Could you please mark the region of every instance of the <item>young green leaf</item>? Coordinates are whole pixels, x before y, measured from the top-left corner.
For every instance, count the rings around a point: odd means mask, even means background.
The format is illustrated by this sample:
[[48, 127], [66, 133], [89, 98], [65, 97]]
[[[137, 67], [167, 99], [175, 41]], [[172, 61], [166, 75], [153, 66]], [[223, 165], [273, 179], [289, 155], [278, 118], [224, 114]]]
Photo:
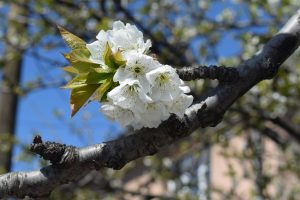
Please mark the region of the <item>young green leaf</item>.
[[113, 82], [112, 78], [108, 78], [110, 79], [106, 79], [106, 81], [102, 84], [100, 86], [95, 92], [93, 99], [94, 100], [98, 100], [102, 101], [104, 96], [106, 96], [107, 92], [109, 92], [112, 86], [113, 86]]
[[123, 66], [127, 63], [125, 62], [127, 61], [123, 60], [121, 52], [118, 50], [114, 55], [109, 45], [109, 43], [106, 43], [105, 50], [103, 55], [104, 63], [109, 67], [114, 70], [118, 69], [118, 68]]
[[86, 45], [85, 41], [84, 41], [75, 35], [69, 32], [62, 27], [60, 26], [58, 26], [58, 28], [63, 38], [66, 42], [71, 48], [73, 50], [80, 49], [78, 50], [85, 49], [86, 49]]
[[78, 88], [72, 89], [71, 94], [70, 100], [71, 110], [71, 116], [73, 117], [78, 111], [85, 103], [93, 94], [95, 91], [99, 86], [100, 85], [95, 84], [91, 84], [93, 85], [88, 85]]
[[75, 74], [79, 74], [79, 71], [75, 68], [71, 66], [67, 66], [63, 68], [63, 70], [69, 73]]
[[87, 74], [82, 74], [78, 76], [77, 76], [71, 80], [71, 81], [67, 83], [67, 85], [62, 88], [71, 89], [80, 88], [85, 86], [89, 84], [85, 83], [87, 82]]
[[112, 78], [114, 74], [113, 73], [108, 71], [102, 70], [100, 71], [99, 69], [94, 71], [89, 72], [87, 76], [87, 80], [86, 83], [89, 84], [97, 84], [104, 83], [106, 79], [111, 78]]
[[122, 56], [121, 51], [118, 50], [114, 55], [114, 60], [116, 64], [118, 67], [122, 67], [126, 65], [126, 60], [124, 60]]
[[113, 57], [113, 53], [110, 47], [108, 42], [107, 41], [105, 48], [104, 54], [103, 55], [104, 63], [109, 67], [113, 69], [117, 69], [117, 68], [114, 64], [113, 59], [112, 61]]
[[74, 50], [70, 52], [72, 53], [66, 54], [64, 54], [64, 57], [70, 62], [71, 66], [75, 68], [80, 73], [85, 73], [89, 72], [93, 70], [93, 68], [99, 68], [100, 66], [100, 64], [94, 63], [90, 60], [89, 59], [86, 54], [82, 51], [76, 50]]

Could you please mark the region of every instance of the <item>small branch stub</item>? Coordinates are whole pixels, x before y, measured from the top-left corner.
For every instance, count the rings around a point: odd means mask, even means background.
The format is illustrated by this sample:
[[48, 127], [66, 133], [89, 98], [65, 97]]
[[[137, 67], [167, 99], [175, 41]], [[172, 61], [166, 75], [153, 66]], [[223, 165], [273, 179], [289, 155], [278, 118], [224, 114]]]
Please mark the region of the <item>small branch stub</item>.
[[40, 155], [43, 159], [48, 160], [54, 165], [60, 165], [65, 166], [69, 164], [67, 163], [74, 163], [75, 159], [78, 159], [78, 155], [77, 151], [78, 151], [75, 147], [71, 146], [67, 146], [67, 145], [54, 142], [43, 142], [41, 136], [38, 135], [34, 137], [33, 142], [30, 147], [30, 150], [34, 153]]

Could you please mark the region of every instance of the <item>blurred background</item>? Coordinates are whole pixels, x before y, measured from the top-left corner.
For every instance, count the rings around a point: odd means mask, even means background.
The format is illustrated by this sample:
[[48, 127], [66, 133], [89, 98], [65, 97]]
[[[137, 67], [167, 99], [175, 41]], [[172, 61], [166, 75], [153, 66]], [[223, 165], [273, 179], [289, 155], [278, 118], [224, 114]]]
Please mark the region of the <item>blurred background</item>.
[[[60, 88], [72, 77], [62, 71], [62, 67], [68, 65], [61, 53], [69, 51], [59, 34], [56, 26], [60, 25], [88, 42], [92, 42], [99, 31], [108, 29], [117, 20], [134, 24], [144, 33], [145, 38], [153, 40], [151, 51], [161, 63], [167, 64], [177, 67], [214, 64], [234, 67], [251, 56], [278, 31], [287, 20], [299, 7], [299, 0], [253, 0], [249, 1], [235, 0], [147, 0], [6, 0], [0, 0], [0, 172], [37, 170], [48, 163], [29, 152], [28, 148], [34, 135], [40, 134], [44, 139], [81, 147], [118, 138], [125, 132], [119, 125], [106, 119], [99, 111], [99, 103], [92, 103], [82, 109], [74, 118], [70, 118], [69, 91]], [[300, 102], [300, 53], [298, 51], [286, 61], [274, 79], [261, 82], [235, 103], [226, 114], [224, 120], [215, 128], [200, 129], [188, 137], [162, 150], [157, 155], [139, 159], [126, 165], [122, 170], [116, 171], [108, 169], [92, 172], [80, 181], [57, 188], [49, 199], [184, 199], [188, 200], [199, 199], [203, 200], [218, 199], [279, 199], [300, 199]], [[197, 80], [188, 83], [196, 97], [201, 95], [204, 91], [216, 86], [217, 81]]]

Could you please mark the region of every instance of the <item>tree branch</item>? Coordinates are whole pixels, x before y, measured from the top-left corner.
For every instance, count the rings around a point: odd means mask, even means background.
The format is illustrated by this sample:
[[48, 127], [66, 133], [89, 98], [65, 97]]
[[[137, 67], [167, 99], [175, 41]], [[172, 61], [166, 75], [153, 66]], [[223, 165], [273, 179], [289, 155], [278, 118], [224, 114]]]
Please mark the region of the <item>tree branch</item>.
[[259, 115], [262, 120], [267, 120], [278, 126], [286, 131], [292, 138], [296, 140], [296, 142], [300, 143], [300, 132], [297, 128], [296, 126], [295, 126], [283, 117], [277, 116], [272, 116], [268, 113], [263, 110], [256, 105], [251, 105], [251, 106]]
[[112, 141], [83, 148], [77, 148], [73, 149], [77, 156], [64, 156], [64, 160], [58, 164], [48, 166], [38, 171], [26, 172], [16, 172], [5, 174], [0, 177], [0, 198], [11, 196], [18, 197], [23, 197], [27, 195], [31, 197], [41, 197], [49, 195], [54, 188], [64, 183], [77, 180], [86, 174], [91, 170], [106, 167], [116, 169], [120, 169], [127, 163], [140, 157], [151, 155], [155, 153], [161, 148], [189, 135], [195, 130], [200, 127], [215, 126], [220, 122], [225, 112], [233, 103], [253, 86], [262, 80], [272, 78], [276, 73], [279, 67], [294, 51], [299, 46], [300, 40], [300, 9], [284, 27], [281, 31], [270, 40], [258, 54], [238, 66], [239, 78], [235, 83], [221, 83], [215, 88], [203, 95], [201, 102], [197, 102], [186, 110], [184, 117], [181, 119], [172, 116], [155, 129], [144, 129], [137, 131], [131, 135]]
[[206, 66], [188, 67], [184, 67], [176, 70], [182, 80], [187, 81], [204, 78], [211, 79], [216, 79], [222, 82], [233, 82], [237, 80], [239, 76], [239, 72], [236, 68], [220, 66], [220, 67], [214, 65], [210, 66]]
[[270, 139], [277, 144], [278, 144], [281, 149], [285, 149], [288, 145], [288, 140], [285, 139], [279, 136], [279, 134], [274, 130], [270, 128], [267, 127], [261, 130], [259, 130], [257, 131], [261, 131], [262, 134], [266, 136]]

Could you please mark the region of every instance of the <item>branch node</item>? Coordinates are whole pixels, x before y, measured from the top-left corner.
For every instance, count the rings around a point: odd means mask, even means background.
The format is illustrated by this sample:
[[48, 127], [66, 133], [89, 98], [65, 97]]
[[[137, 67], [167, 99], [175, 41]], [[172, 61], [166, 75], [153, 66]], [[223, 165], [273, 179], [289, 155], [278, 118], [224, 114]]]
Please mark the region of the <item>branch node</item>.
[[54, 165], [56, 165], [67, 166], [72, 164], [78, 160], [78, 150], [73, 146], [67, 146], [67, 145], [54, 142], [43, 142], [41, 136], [38, 135], [34, 137], [33, 142], [30, 147], [31, 152], [35, 153], [41, 156], [43, 159], [48, 160]]

